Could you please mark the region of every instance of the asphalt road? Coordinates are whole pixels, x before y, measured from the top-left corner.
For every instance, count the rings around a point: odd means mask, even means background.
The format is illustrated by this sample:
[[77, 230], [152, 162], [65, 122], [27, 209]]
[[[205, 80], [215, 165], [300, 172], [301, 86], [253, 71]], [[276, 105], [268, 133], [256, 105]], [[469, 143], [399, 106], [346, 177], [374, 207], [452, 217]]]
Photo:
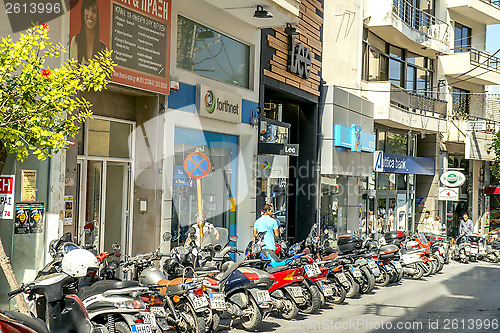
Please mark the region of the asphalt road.
[[[299, 332], [446, 332], [460, 331], [465, 332], [500, 332], [500, 264], [495, 264], [482, 262], [463, 264], [452, 261], [439, 273], [420, 280], [404, 279], [401, 283], [375, 289], [371, 294], [363, 295], [357, 299], [346, 299], [345, 304], [330, 306], [313, 315], [299, 315], [296, 320], [288, 321], [271, 316], [266, 318], [259, 331], [280, 333]], [[221, 332], [245, 332], [236, 319], [231, 328], [225, 327]], [[226, 319], [223, 324], [230, 325]]]

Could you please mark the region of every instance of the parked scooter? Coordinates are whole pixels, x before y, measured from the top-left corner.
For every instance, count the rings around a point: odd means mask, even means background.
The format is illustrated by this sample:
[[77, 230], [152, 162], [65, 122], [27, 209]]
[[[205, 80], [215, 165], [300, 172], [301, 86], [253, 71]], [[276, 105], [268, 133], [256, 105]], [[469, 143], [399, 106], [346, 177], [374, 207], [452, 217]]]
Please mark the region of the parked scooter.
[[[264, 270], [269, 261], [259, 259], [233, 262], [228, 260], [226, 254], [231, 250], [231, 246], [221, 250], [221, 256], [211, 258], [219, 262], [218, 267], [220, 273], [214, 275], [209, 279], [207, 279], [210, 284], [208, 287], [213, 293], [224, 293], [227, 310], [233, 317], [240, 319], [243, 327], [248, 330], [254, 330], [261, 324], [264, 314], [273, 310], [271, 297], [268, 291], [274, 281], [273, 277]], [[217, 240], [221, 235], [217, 232], [208, 231], [204, 235], [200, 244], [217, 244]], [[193, 239], [198, 236], [194, 233], [189, 236]], [[199, 255], [193, 256], [193, 261]]]
[[[31, 332], [46, 333], [73, 332], [90, 333], [99, 332], [108, 333], [107, 327], [92, 323], [82, 302], [77, 296], [68, 292], [74, 290], [78, 279], [96, 273], [98, 269], [98, 262], [94, 255], [88, 251], [81, 249], [76, 249], [65, 256], [61, 262], [61, 272], [52, 273], [40, 276], [33, 282], [22, 285], [20, 289], [7, 293], [11, 298], [20, 293], [28, 293], [28, 299], [36, 299], [36, 308], [37, 318], [33, 318], [20, 313], [7, 311], [2, 313], [0, 320], [0, 327], [15, 327], [20, 330], [15, 332]], [[28, 330], [16, 324], [9, 323], [9, 318], [30, 329]]]
[[468, 236], [464, 235], [460, 235], [457, 239], [453, 253], [453, 259], [464, 263], [468, 263], [470, 258], [471, 250], [471, 245], [468, 239]]

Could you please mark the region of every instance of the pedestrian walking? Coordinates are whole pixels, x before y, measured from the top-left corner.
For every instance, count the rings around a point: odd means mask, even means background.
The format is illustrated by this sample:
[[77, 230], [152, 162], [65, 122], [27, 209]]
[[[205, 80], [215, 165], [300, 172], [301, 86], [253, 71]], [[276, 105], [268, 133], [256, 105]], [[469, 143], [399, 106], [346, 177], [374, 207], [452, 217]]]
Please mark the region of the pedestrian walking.
[[467, 214], [465, 213], [463, 214], [463, 218], [460, 223], [459, 231], [459, 235], [465, 234], [463, 235], [468, 235], [473, 232], [473, 228], [474, 228], [472, 221], [469, 219]]
[[419, 228], [419, 229], [424, 232], [427, 233], [432, 233], [433, 231], [433, 227], [434, 219], [430, 216], [430, 212], [428, 209], [426, 212], [425, 210], [424, 216], [419, 224], [423, 227]]
[[263, 247], [274, 251], [276, 246], [275, 245], [275, 238], [279, 237], [279, 232], [278, 230], [279, 226], [277, 221], [272, 216], [274, 212], [273, 208], [270, 204], [266, 204], [263, 209], [263, 213], [261, 217], [255, 221], [253, 236], [257, 237], [259, 232], [266, 232], [263, 239], [264, 246]]

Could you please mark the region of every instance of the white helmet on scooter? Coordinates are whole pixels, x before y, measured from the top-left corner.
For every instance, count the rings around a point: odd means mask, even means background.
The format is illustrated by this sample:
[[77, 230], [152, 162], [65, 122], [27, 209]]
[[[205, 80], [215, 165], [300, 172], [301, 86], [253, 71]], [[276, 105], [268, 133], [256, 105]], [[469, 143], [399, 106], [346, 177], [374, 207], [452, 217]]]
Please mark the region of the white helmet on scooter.
[[75, 250], [68, 252], [63, 258], [61, 266], [63, 272], [73, 277], [78, 277], [76, 278], [84, 277], [97, 270], [99, 266], [99, 264], [95, 255], [89, 251], [84, 249], [75, 249]]

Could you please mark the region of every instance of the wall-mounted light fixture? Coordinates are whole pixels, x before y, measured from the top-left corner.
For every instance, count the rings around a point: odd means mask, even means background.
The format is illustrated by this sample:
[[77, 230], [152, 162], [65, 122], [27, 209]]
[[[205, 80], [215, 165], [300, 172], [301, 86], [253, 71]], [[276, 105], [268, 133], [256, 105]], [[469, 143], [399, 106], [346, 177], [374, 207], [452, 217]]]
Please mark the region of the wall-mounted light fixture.
[[299, 35], [300, 33], [300, 31], [295, 27], [291, 27], [293, 26], [289, 23], [287, 23], [286, 28], [284, 30], [285, 33], [290, 36], [293, 35]]
[[273, 17], [272, 13], [271, 13], [263, 8], [261, 5], [257, 5], [257, 9], [254, 13], [254, 17], [257, 18], [271, 18]]

